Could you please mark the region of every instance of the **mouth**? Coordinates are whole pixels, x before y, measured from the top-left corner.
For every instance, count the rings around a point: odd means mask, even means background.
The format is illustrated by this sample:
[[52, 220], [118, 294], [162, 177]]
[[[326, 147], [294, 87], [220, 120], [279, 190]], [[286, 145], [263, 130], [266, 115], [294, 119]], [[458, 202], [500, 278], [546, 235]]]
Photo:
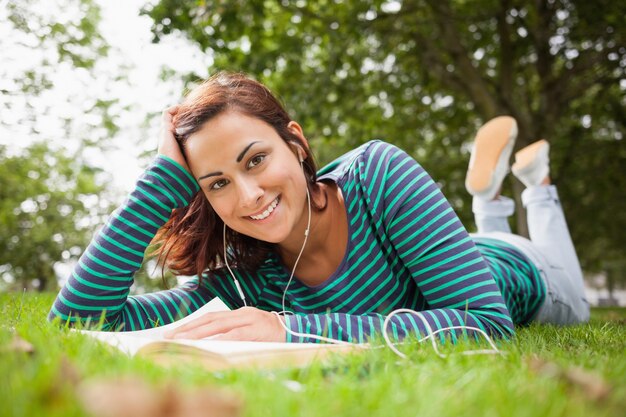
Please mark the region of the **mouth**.
[[248, 216], [250, 219], [258, 221], [259, 220], [263, 220], [270, 216], [279, 203], [280, 201], [280, 196], [279, 196], [274, 199], [264, 211], [258, 214], [254, 215]]

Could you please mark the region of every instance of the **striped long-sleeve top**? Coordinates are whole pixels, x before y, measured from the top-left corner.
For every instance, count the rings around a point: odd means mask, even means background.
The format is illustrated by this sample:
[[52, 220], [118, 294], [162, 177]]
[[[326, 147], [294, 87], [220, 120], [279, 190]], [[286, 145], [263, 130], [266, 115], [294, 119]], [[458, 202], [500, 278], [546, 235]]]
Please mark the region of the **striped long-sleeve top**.
[[[294, 331], [361, 343], [380, 331], [386, 315], [399, 307], [420, 311], [421, 318], [411, 314], [395, 314], [388, 330], [396, 340], [411, 334], [424, 335], [442, 327], [463, 325], [481, 328], [492, 336], [508, 337], [514, 333], [510, 310], [516, 323], [528, 321], [534, 314], [544, 292], [535, 267], [518, 251], [498, 241], [482, 242], [478, 248], [435, 183], [417, 162], [395, 146], [379, 141], [372, 141], [341, 157], [321, 170], [319, 181], [334, 181], [342, 191], [349, 225], [349, 238], [343, 261], [334, 273], [320, 285], [310, 287], [297, 280], [297, 273], [286, 294], [285, 308], [295, 314], [285, 316], [286, 325]], [[104, 312], [106, 329], [137, 330], [168, 323], [189, 314], [217, 296], [231, 309], [243, 306], [233, 281], [226, 268], [207, 272], [199, 286], [196, 278], [177, 288], [143, 295], [129, 296], [134, 273], [141, 265], [146, 247], [174, 209], [187, 204], [199, 188], [192, 176], [171, 159], [160, 155], [147, 169], [126, 201], [114, 212], [83, 254], [52, 306], [49, 317], [71, 322], [99, 318]], [[257, 271], [234, 270], [250, 305], [266, 311], [282, 311], [282, 299], [290, 274], [277, 255], [271, 254]], [[287, 342], [315, 342], [311, 338], [293, 336], [287, 332]]]

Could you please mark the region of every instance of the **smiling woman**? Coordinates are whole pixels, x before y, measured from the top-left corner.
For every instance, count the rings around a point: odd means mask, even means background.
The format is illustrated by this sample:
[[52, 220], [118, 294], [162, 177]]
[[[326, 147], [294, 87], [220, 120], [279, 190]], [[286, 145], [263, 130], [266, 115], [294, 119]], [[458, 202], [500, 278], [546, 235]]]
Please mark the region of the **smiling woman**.
[[[55, 301], [49, 316], [73, 323], [105, 314], [107, 329], [133, 330], [169, 323], [195, 310], [217, 296], [234, 311], [209, 314], [184, 326], [171, 337], [200, 338], [219, 334], [221, 339], [303, 342], [327, 338], [360, 343], [381, 332], [386, 316], [390, 316], [390, 336], [397, 341], [411, 334], [423, 335], [449, 326], [452, 340], [477, 328], [492, 336], [507, 337], [513, 334], [513, 325], [537, 321], [567, 324], [586, 321], [589, 311], [582, 292], [582, 277], [554, 187], [549, 185], [547, 143], [541, 141], [520, 152], [513, 172], [528, 186], [525, 196], [533, 242], [509, 233], [506, 215], [511, 214], [512, 202], [498, 195], [518, 129], [510, 116], [493, 119], [478, 133], [465, 186], [475, 197], [474, 205], [480, 236], [470, 237], [436, 184], [416, 161], [395, 146], [379, 141], [368, 142], [318, 171], [304, 133], [265, 86], [240, 74], [219, 73], [193, 90], [183, 103], [163, 112], [163, 130], [157, 158], [140, 179], [134, 191], [93, 240]], [[134, 273], [141, 264], [147, 245], [156, 241], [160, 261], [175, 272], [197, 276], [182, 287], [141, 296], [128, 296]], [[391, 315], [392, 310], [418, 310], [417, 316], [407, 312]]]
[[[161, 260], [177, 273], [202, 277], [202, 271], [215, 269], [223, 263], [223, 229], [226, 222], [226, 234], [233, 263], [249, 271], [258, 268], [273, 249], [273, 243], [285, 242], [281, 247], [288, 248], [286, 240], [296, 221], [302, 222], [307, 189], [313, 199], [315, 211], [325, 210], [325, 186], [316, 181], [316, 165], [300, 126], [291, 120], [280, 104], [266, 87], [243, 76], [221, 75], [213, 78], [194, 90], [182, 105], [170, 109], [177, 142], [184, 154], [179, 156], [178, 146], [173, 146], [173, 155], [190, 169], [200, 186], [201, 192], [197, 193], [188, 206], [176, 211], [157, 237], [157, 241], [163, 242], [160, 252]], [[193, 223], [178, 222], [188, 214], [197, 211], [203, 215], [194, 216]], [[189, 233], [194, 230], [209, 230], [209, 233]], [[291, 245], [300, 248], [301, 239]]]

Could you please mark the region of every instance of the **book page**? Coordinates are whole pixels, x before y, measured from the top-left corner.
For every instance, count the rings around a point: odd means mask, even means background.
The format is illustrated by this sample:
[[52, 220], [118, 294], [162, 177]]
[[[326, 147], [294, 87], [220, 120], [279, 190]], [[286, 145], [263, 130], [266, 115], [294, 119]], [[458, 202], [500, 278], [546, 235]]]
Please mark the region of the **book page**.
[[364, 345], [345, 345], [306, 343], [286, 343], [208, 340], [190, 340], [178, 339], [174, 340], [152, 342], [139, 349], [137, 355], [142, 357], [149, 358], [163, 366], [190, 364], [192, 366], [201, 366], [210, 371], [238, 368], [252, 369], [298, 367], [307, 366], [315, 361], [323, 360], [334, 354], [344, 354], [368, 347]]
[[[164, 333], [181, 325], [197, 318], [209, 312], [229, 310], [219, 299], [215, 299], [188, 316], [176, 322], [160, 327], [138, 331], [116, 332], [77, 330], [76, 331], [107, 343], [132, 356], [138, 353], [149, 356], [173, 353], [193, 358], [193, 352], [203, 352], [214, 357], [219, 357], [224, 366], [231, 361], [259, 362], [264, 364], [270, 356], [271, 361], [280, 364], [282, 359], [286, 360], [285, 364], [300, 364], [307, 363], [316, 356], [317, 352], [348, 351], [353, 350], [354, 346], [311, 343], [228, 341], [212, 340], [208, 338], [198, 340], [188, 339], [165, 339]], [[363, 348], [368, 346], [364, 344], [357, 347]], [[164, 360], [165, 356], [161, 355], [159, 359]], [[218, 365], [211, 362], [212, 368]]]
[[151, 342], [158, 341], [165, 341], [169, 340], [164, 338], [164, 333], [199, 317], [209, 312], [224, 311], [229, 311], [228, 307], [217, 297], [191, 314], [175, 322], [159, 327], [142, 330], [117, 332], [84, 330], [72, 329], [74, 331], [88, 335], [111, 345], [130, 355], [134, 355], [141, 347]]
[[139, 349], [148, 344], [155, 342], [155, 339], [148, 337], [140, 337], [131, 335], [135, 332], [107, 332], [93, 331], [77, 330], [77, 332], [87, 335], [117, 348], [128, 355], [131, 356], [135, 355]]
[[228, 341], [205, 339], [196, 340], [186, 339], [167, 340], [169, 342], [196, 348], [206, 351], [225, 356], [235, 356], [258, 352], [281, 352], [309, 350], [330, 349], [341, 349], [345, 346], [328, 344], [308, 343], [264, 342], [242, 341]]
[[215, 298], [186, 317], [169, 324], [154, 328], [136, 331], [124, 332], [138, 337], [149, 338], [155, 340], [164, 339], [165, 332], [169, 331], [198, 318], [209, 312], [228, 311], [228, 307], [218, 298]]

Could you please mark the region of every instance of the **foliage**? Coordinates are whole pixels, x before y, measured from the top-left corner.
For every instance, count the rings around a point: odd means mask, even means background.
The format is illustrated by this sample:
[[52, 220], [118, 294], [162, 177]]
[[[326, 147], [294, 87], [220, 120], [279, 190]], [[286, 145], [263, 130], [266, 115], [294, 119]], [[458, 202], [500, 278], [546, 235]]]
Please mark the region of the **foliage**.
[[[103, 88], [104, 78], [100, 64], [109, 51], [109, 46], [99, 32], [100, 10], [94, 0], [18, 0], [6, 3], [6, 8], [0, 10], [0, 29], [5, 35], [0, 38], [0, 47], [3, 51], [4, 64], [0, 69], [2, 97], [0, 103], [4, 115], [0, 123], [0, 131], [10, 134], [13, 139], [24, 139], [30, 143], [29, 137], [37, 137], [41, 140], [56, 140], [60, 137], [80, 139], [66, 141], [65, 146], [73, 148], [95, 146], [102, 148], [107, 143], [107, 139], [118, 131], [116, 120], [117, 100], [107, 95], [110, 82]], [[118, 77], [123, 77], [124, 68], [118, 68]], [[100, 78], [102, 83], [93, 83], [95, 78]]]
[[94, 230], [94, 225], [103, 222], [102, 213], [110, 208], [98, 198], [103, 188], [98, 178], [99, 171], [82, 162], [74, 156], [50, 149], [47, 145], [39, 143], [25, 149], [20, 155], [9, 155], [5, 147], [0, 145], [0, 277], [17, 288], [56, 289], [55, 263], [62, 260], [66, 262], [77, 259]]
[[[57, 277], [70, 273], [69, 268], [83, 252], [95, 231], [104, 223], [107, 216], [115, 208], [111, 201], [117, 200], [106, 189], [110, 176], [98, 168], [91, 166], [79, 154], [71, 155], [65, 151], [55, 150], [43, 143], [37, 143], [14, 155], [7, 151], [7, 147], [0, 145], [0, 289], [17, 290], [24, 288], [41, 291], [57, 289]], [[176, 281], [169, 272], [162, 279], [161, 272], [156, 270], [154, 260], [144, 263], [135, 276], [135, 292], [139, 293], [175, 285]]]
[[[365, 353], [337, 359], [325, 367], [317, 365], [306, 369], [287, 369], [268, 371], [239, 370], [209, 373], [198, 367], [179, 365], [167, 370], [143, 359], [132, 359], [87, 337], [42, 322], [53, 300], [53, 295], [15, 294], [0, 294], [0, 370], [6, 382], [0, 385], [1, 416], [82, 416], [87, 414], [80, 406], [80, 388], [94, 378], [136, 378], [156, 387], [171, 386], [184, 391], [202, 387], [228, 390], [238, 396], [245, 405], [245, 416], [434, 416], [483, 415], [576, 417], [581, 416], [621, 416], [626, 405], [626, 373], [624, 309], [594, 310], [591, 324], [563, 328], [535, 325], [519, 330], [517, 338], [508, 343], [501, 343], [499, 347], [509, 353], [503, 357], [490, 355], [464, 356], [456, 353], [476, 346], [448, 346], [443, 350], [452, 354], [444, 360], [436, 356], [429, 345], [402, 346], [410, 360], [401, 360], [388, 349], [373, 349]], [[11, 344], [17, 334], [33, 346], [35, 351], [29, 355]], [[138, 417], [143, 405], [137, 396], [132, 408]], [[602, 394], [593, 391], [599, 385], [607, 385], [612, 391]], [[567, 376], [576, 369], [582, 369], [577, 378]]]
[[[626, 200], [621, 195], [626, 186], [626, 151], [623, 137], [626, 125], [626, 35], [622, 21], [626, 11], [626, 3], [607, 0], [589, 2], [574, 0], [525, 1], [521, 0], [411, 0], [397, 1], [366, 0], [344, 1], [267, 0], [231, 1], [161, 0], [145, 7], [145, 13], [152, 17], [155, 41], [179, 30], [215, 59], [215, 69], [245, 70], [280, 93], [295, 119], [301, 121], [322, 162], [372, 138], [383, 138], [411, 152], [441, 184], [444, 191], [467, 225], [471, 219], [469, 199], [462, 187], [470, 140], [481, 123], [499, 114], [512, 114], [519, 122], [518, 148], [544, 136], [552, 143], [552, 176], [558, 186], [584, 266], [590, 270], [602, 270], [602, 262], [623, 259], [626, 245]], [[518, 204], [517, 231], [525, 235], [524, 209]], [[504, 190], [519, 196], [522, 184], [512, 180]]]
[[[119, 52], [110, 46], [100, 31], [101, 11], [96, 0], [18, 0], [3, 3], [0, 12], [0, 46], [4, 62], [0, 69], [0, 172], [0, 249], [0, 289], [36, 288], [40, 290], [56, 288], [55, 263], [58, 274], [63, 275], [85, 247], [96, 226], [103, 223], [103, 215], [113, 209], [108, 201], [120, 201], [120, 197], [98, 165], [116, 161], [103, 161], [103, 151], [111, 150], [118, 137], [127, 134], [122, 139], [135, 139], [148, 127], [136, 125], [147, 115], [132, 113], [134, 127], [121, 133], [121, 119], [129, 109], [131, 100], [118, 92], [127, 89], [126, 78], [129, 67]], [[160, 279], [150, 280], [144, 268], [137, 274], [138, 290], [152, 289], [161, 283]], [[66, 264], [66, 268], [57, 268], [62, 263]]]
[[93, 0], [48, 1], [34, 0], [20, 0], [6, 3], [0, 11], [0, 28], [5, 36], [0, 36], [0, 47], [3, 51], [4, 64], [0, 69], [2, 96], [0, 106], [3, 116], [0, 122], [1, 141], [0, 146], [0, 217], [0, 283], [9, 288], [34, 288], [40, 290], [56, 288], [55, 264], [75, 260], [94, 229], [92, 222], [100, 223], [105, 204], [101, 198], [103, 176], [84, 155], [100, 152], [116, 128], [109, 111], [114, 101], [100, 100], [88, 86], [90, 74], [96, 71], [98, 61], [108, 53], [108, 46], [98, 31], [100, 10]]

